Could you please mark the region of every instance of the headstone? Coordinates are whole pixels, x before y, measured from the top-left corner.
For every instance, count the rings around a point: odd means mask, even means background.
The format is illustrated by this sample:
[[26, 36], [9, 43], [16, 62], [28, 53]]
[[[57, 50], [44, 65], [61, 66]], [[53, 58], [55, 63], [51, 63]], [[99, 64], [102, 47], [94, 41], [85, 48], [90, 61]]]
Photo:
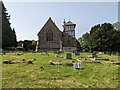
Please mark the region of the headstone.
[[63, 49], [62, 51], [59, 52], [64, 53]]
[[120, 53], [118, 52], [115, 54], [118, 56], [120, 56]]
[[76, 51], [73, 53], [76, 55], [80, 55], [80, 52]]
[[73, 65], [74, 69], [80, 69], [81, 67], [79, 62], [74, 62]]
[[98, 55], [97, 57], [96, 52], [95, 52], [93, 53], [92, 54], [92, 58], [98, 58]]
[[107, 53], [110, 55], [113, 53], [110, 51]]
[[103, 52], [99, 52], [99, 54], [105, 54]]
[[66, 59], [72, 59], [72, 54], [71, 53], [67, 53], [66, 55]]

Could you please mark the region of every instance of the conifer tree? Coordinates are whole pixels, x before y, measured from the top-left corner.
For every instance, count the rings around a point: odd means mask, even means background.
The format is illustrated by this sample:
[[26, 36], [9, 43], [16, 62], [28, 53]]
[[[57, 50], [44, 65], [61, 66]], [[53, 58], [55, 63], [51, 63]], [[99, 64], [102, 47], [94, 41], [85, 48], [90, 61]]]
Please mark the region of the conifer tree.
[[13, 31], [10, 25], [12, 24], [8, 21], [10, 20], [10, 16], [7, 12], [7, 9], [5, 7], [3, 2], [2, 1], [0, 2], [2, 6], [2, 48], [5, 49], [8, 47], [16, 47], [17, 43], [15, 30], [13, 28]]

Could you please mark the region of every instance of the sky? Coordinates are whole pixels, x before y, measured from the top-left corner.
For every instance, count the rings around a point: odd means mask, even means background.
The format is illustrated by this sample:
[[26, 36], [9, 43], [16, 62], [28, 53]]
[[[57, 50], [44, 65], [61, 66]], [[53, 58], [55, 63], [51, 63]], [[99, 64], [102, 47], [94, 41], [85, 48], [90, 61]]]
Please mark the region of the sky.
[[13, 28], [15, 28], [16, 33], [18, 42], [20, 40], [36, 40], [38, 39], [37, 34], [38, 33], [49, 18], [50, 16], [52, 19], [61, 31], [63, 31], [63, 27], [62, 27], [64, 19], [67, 21], [69, 21], [69, 19], [74, 23], [76, 24], [75, 33], [76, 38], [78, 38], [80, 37], [87, 32], [89, 32], [92, 26], [93, 27], [95, 25], [105, 23], [105, 22], [109, 23], [113, 23], [118, 21], [118, 2], [4, 2], [6, 9], [7, 7], [8, 12], [10, 15], [11, 19], [10, 20], [12, 29]]

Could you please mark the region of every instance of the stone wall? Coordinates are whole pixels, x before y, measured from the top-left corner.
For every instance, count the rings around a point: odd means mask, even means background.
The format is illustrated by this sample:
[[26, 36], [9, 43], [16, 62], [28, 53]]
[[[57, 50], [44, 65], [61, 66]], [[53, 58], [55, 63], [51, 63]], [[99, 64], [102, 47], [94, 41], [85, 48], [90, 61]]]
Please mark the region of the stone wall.
[[[62, 34], [55, 24], [51, 19], [51, 17], [43, 27], [39, 33], [38, 36], [39, 40], [38, 41], [38, 49], [43, 50], [47, 50], [60, 49], [61, 47], [61, 34]], [[48, 32], [53, 33], [53, 41], [47, 41], [46, 37], [47, 33], [50, 33]]]
[[65, 33], [63, 33], [63, 47], [76, 47], [77, 43], [76, 45], [76, 39], [69, 35]]

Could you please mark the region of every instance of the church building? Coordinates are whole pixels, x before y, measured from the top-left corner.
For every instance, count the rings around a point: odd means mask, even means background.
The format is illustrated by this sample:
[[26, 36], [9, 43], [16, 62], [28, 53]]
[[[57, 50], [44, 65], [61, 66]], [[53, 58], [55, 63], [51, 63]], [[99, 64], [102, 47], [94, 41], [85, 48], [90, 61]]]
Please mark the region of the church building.
[[76, 50], [77, 42], [76, 44], [77, 39], [75, 37], [75, 30], [76, 24], [75, 24], [69, 20], [70, 21], [66, 22], [65, 21], [64, 19], [63, 26], [63, 32], [59, 30], [59, 29], [56, 25], [51, 18], [50, 16], [48, 20], [49, 21], [47, 21], [40, 31], [39, 30], [38, 36], [37, 51], [41, 51], [52, 50], [57, 50], [70, 51], [74, 51]]

